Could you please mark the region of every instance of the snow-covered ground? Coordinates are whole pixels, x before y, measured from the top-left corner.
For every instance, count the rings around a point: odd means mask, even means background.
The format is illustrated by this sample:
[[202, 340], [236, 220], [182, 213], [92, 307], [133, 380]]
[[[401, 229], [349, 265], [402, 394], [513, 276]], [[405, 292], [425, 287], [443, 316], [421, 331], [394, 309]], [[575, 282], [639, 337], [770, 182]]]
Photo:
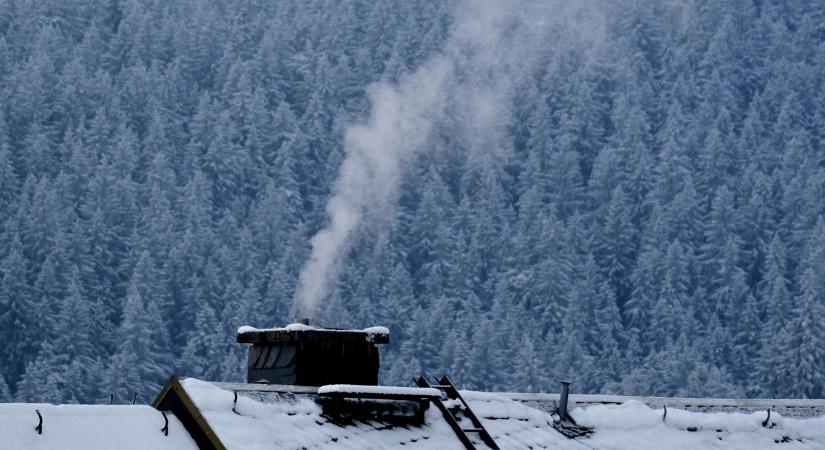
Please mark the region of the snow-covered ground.
[[[149, 406], [91, 405], [12, 404], [0, 404], [0, 449], [17, 450], [162, 450], [186, 450], [198, 448], [180, 422], [171, 414], [167, 414], [169, 425], [168, 436], [161, 431], [165, 423], [161, 412]], [[38, 434], [35, 429], [39, 421], [35, 410], [39, 410], [43, 418], [42, 434]]]

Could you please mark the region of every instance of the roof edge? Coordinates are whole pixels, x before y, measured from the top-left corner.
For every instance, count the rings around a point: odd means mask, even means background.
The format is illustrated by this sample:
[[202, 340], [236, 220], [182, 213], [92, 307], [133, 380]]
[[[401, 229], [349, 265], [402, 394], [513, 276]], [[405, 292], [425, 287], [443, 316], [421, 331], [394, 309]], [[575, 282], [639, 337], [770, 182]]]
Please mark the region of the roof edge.
[[227, 450], [223, 444], [177, 378], [173, 374], [152, 403], [154, 408], [160, 411], [168, 410], [172, 411], [201, 449]]

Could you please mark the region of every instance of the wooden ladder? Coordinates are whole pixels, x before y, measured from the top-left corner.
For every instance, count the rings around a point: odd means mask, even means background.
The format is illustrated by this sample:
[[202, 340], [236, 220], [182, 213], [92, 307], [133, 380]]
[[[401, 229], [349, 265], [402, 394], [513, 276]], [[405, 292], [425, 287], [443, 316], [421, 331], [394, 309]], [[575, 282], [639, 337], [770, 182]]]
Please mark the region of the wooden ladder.
[[[469, 438], [468, 433], [477, 433], [479, 437], [489, 449], [499, 450], [499, 448], [491, 436], [452, 383], [447, 376], [443, 376], [436, 384], [432, 385], [422, 376], [415, 380], [418, 386], [424, 388], [434, 388], [443, 392], [448, 399], [456, 401], [458, 407], [452, 408], [448, 408], [441, 399], [434, 400], [435, 405], [439, 408], [448, 424], [449, 424], [467, 450], [477, 450], [476, 446]], [[467, 428], [463, 428], [459, 422], [462, 421], [462, 418], [467, 418], [472, 423], [472, 427]]]

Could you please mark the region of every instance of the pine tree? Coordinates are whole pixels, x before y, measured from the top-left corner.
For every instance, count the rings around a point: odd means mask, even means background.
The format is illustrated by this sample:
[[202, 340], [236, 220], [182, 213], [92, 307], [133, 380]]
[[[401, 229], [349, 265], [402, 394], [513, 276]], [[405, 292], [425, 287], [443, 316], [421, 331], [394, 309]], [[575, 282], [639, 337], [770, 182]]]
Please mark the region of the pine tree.
[[151, 295], [149, 272], [152, 263], [148, 251], [141, 254], [131, 279], [123, 311], [123, 318], [117, 334], [117, 349], [110, 359], [103, 387], [113, 393], [121, 402], [132, 398], [134, 393], [138, 393], [138, 398], [144, 402], [148, 401], [169, 374], [171, 369], [169, 354], [169, 340], [159, 305]]
[[531, 337], [525, 335], [520, 342], [519, 348], [515, 356], [515, 363], [513, 368], [514, 374], [511, 387], [512, 390], [520, 390], [524, 392], [538, 392], [545, 391], [551, 383], [546, 378], [542, 362], [537, 353]]
[[222, 350], [224, 346], [224, 327], [220, 326], [213, 308], [207, 304], [203, 304], [198, 307], [193, 325], [194, 331], [186, 343], [181, 362], [180, 373], [208, 380], [221, 380], [221, 366], [215, 363], [223, 360], [224, 354]]
[[11, 390], [6, 382], [4, 377], [2, 373], [0, 373], [0, 403], [4, 403], [11, 402], [12, 400]]
[[53, 327], [42, 342], [37, 358], [27, 368], [18, 390], [18, 397], [30, 401], [53, 401], [63, 403], [92, 403], [104, 397], [96, 387], [102, 368], [99, 328], [97, 324], [103, 321], [99, 302], [86, 298], [81, 291], [79, 270], [74, 268], [65, 297], [62, 301]]
[[[47, 401], [97, 401], [97, 389], [63, 388], [66, 378], [84, 378], [86, 370], [59, 358], [73, 343], [57, 342], [71, 311], [92, 310], [93, 349], [105, 364], [126, 360], [124, 327], [142, 329], [151, 315], [161, 357], [182, 354], [191, 342], [186, 367], [201, 372], [217, 357], [225, 367], [209, 377], [237, 377], [241, 347], [230, 341], [241, 319], [275, 326], [286, 321], [310, 236], [327, 222], [324, 207], [343, 158], [345, 129], [370, 113], [370, 83], [401, 81], [437, 53], [455, 64], [442, 96], [447, 114], [432, 114], [433, 136], [402, 168], [403, 178], [395, 211], [367, 212], [342, 265], [341, 276], [321, 314], [335, 325], [389, 324], [395, 337], [384, 357], [392, 374], [384, 377], [405, 384], [420, 371], [454, 371], [466, 385], [486, 389], [518, 388], [506, 376], [510, 353], [529, 335], [538, 366], [552, 373], [568, 366], [582, 390], [673, 395], [811, 396], [817, 366], [790, 349], [812, 346], [819, 333], [804, 317], [818, 312], [817, 220], [823, 213], [823, 160], [823, 7], [817, 2], [702, 2], [686, 4], [632, 4], [610, 9], [610, 23], [599, 33], [581, 34], [594, 16], [587, 8], [547, 23], [554, 46], [511, 45], [483, 67], [468, 65], [485, 46], [453, 51], [462, 16], [450, 1], [371, 2], [288, 1], [238, 4], [230, 14], [212, 2], [149, 8], [140, 2], [11, 4], [0, 11], [0, 176], [0, 336], [5, 344], [0, 360], [11, 397]], [[562, 329], [565, 317], [594, 324], [582, 329]], [[133, 385], [154, 378], [154, 371], [137, 371]], [[128, 402], [132, 396], [121, 386], [118, 401]], [[221, 355], [207, 354], [220, 337]], [[800, 379], [799, 391], [785, 379]]]
[[758, 370], [762, 394], [769, 397], [776, 397], [785, 385], [781, 371], [785, 351], [782, 347], [787, 332], [785, 328], [791, 313], [792, 300], [789, 283], [785, 271], [785, 249], [780, 237], [776, 234], [770, 244], [765, 264], [767, 270], [760, 283], [761, 298], [764, 311], [764, 331], [759, 341], [761, 348], [759, 359]]
[[825, 290], [821, 281], [825, 275], [825, 245], [820, 238], [825, 232], [825, 222], [821, 216], [811, 234], [809, 253], [802, 265], [800, 279], [800, 290], [794, 301], [794, 305], [785, 332], [782, 336], [781, 350], [783, 354], [781, 370], [785, 373], [785, 392], [793, 396], [800, 396], [804, 398], [819, 398], [825, 395], [825, 372], [822, 365], [825, 360], [825, 349], [821, 344], [825, 338], [825, 326], [819, 318], [825, 317]]
[[0, 280], [0, 331], [0, 335], [6, 344], [6, 348], [2, 355], [2, 366], [8, 383], [15, 385], [22, 375], [27, 363], [32, 360], [36, 345], [36, 341], [31, 333], [35, 330], [32, 312], [37, 310], [31, 298], [30, 288], [27, 283], [26, 270], [27, 265], [23, 255], [22, 246], [18, 237], [14, 236], [10, 248], [6, 251], [6, 255], [0, 264], [2, 276]]

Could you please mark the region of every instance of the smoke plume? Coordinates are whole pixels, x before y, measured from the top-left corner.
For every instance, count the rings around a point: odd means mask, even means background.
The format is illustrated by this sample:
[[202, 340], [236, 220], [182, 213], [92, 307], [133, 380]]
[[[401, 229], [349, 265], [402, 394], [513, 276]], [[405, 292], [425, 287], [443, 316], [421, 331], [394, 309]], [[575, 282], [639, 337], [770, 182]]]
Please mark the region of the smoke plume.
[[425, 147], [435, 125], [442, 121], [449, 106], [449, 113], [460, 117], [460, 132], [474, 152], [502, 145], [505, 123], [509, 120], [512, 91], [518, 80], [531, 73], [543, 47], [549, 44], [549, 33], [565, 14], [545, 1], [521, 1], [469, 0], [459, 3], [450, 33], [443, 50], [411, 74], [401, 78], [396, 84], [381, 83], [370, 87], [371, 112], [366, 122], [348, 127], [345, 136], [345, 157], [326, 208], [330, 223], [311, 239], [311, 255], [301, 270], [292, 310], [293, 315], [312, 317], [337, 277], [339, 261], [366, 211], [389, 211], [396, 197], [404, 161]]

